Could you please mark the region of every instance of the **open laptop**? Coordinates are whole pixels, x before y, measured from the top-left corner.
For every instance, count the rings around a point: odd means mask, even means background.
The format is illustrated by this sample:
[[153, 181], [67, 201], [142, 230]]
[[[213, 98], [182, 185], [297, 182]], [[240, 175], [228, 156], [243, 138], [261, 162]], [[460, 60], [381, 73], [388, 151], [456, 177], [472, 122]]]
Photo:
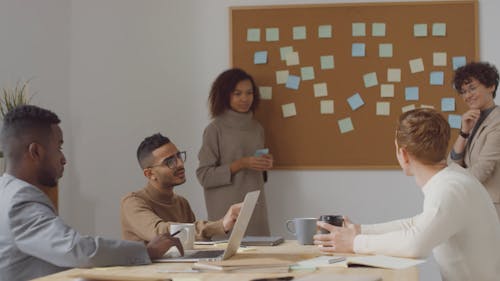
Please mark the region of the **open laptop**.
[[228, 242], [227, 248], [224, 250], [186, 250], [184, 256], [173, 257], [165, 256], [162, 258], [154, 260], [154, 262], [187, 262], [210, 261], [217, 261], [229, 259], [231, 257], [237, 252], [254, 210], [260, 191], [257, 190], [246, 194], [238, 217], [234, 226]]

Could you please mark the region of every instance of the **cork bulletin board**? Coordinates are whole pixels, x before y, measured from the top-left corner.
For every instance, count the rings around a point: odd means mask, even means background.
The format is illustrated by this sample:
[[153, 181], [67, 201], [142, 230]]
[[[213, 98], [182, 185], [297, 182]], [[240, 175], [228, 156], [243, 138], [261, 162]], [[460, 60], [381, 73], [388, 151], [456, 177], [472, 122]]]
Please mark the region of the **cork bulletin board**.
[[394, 133], [397, 119], [401, 113], [412, 108], [431, 107], [441, 111], [452, 127], [452, 140], [457, 136], [460, 125], [460, 115], [467, 107], [454, 90], [451, 83], [454, 69], [468, 62], [478, 60], [478, 2], [468, 1], [397, 2], [241, 7], [230, 7], [231, 64], [249, 72], [255, 79], [261, 91], [261, 102], [255, 116], [264, 127], [266, 134], [266, 144], [275, 158], [275, 169], [398, 169], [394, 146]]

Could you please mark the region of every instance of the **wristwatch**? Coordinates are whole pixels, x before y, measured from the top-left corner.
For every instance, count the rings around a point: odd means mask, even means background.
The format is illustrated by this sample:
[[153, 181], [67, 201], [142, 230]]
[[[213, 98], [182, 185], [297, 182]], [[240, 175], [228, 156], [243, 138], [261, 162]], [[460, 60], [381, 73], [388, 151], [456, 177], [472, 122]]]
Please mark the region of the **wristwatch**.
[[460, 130], [459, 135], [465, 139], [466, 139], [471, 135], [468, 133], [466, 133]]

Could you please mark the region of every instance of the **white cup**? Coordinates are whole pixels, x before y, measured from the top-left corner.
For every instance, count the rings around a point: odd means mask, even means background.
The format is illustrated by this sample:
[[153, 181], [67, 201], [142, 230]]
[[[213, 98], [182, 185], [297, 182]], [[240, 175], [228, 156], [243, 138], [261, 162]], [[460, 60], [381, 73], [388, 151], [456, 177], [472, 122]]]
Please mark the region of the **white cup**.
[[192, 223], [174, 223], [170, 224], [170, 233], [172, 234], [178, 231], [181, 231], [174, 237], [178, 237], [180, 240], [184, 249], [187, 250], [191, 250], [194, 248], [195, 232], [195, 225]]

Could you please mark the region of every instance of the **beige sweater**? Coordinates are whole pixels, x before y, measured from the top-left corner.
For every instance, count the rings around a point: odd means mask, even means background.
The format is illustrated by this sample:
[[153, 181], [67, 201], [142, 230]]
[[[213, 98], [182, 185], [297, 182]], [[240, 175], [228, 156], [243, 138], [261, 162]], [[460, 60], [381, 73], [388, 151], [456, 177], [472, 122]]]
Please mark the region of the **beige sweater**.
[[196, 231], [196, 240], [201, 240], [208, 239], [215, 235], [222, 235], [225, 233], [223, 227], [222, 220], [212, 222], [206, 221], [196, 221], [195, 216], [187, 200], [183, 197], [174, 193], [174, 197], [170, 197], [150, 185], [136, 192], [130, 193], [123, 198], [121, 202], [121, 214], [122, 238], [127, 240], [142, 241], [149, 242], [156, 236], [168, 232], [171, 223], [194, 223]]

